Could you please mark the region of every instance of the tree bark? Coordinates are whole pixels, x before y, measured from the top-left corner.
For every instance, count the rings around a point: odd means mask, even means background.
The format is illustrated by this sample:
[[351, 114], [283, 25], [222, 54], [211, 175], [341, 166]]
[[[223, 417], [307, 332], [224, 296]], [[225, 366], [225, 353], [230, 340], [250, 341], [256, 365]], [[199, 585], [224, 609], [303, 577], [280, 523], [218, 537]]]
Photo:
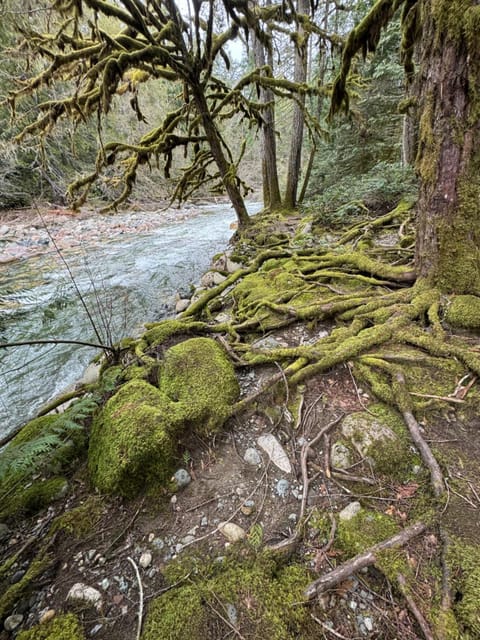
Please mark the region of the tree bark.
[[[261, 132], [262, 166], [263, 188], [264, 207], [273, 210], [277, 209], [281, 207], [281, 197], [279, 185], [277, 166], [276, 138], [275, 127], [275, 98], [271, 89], [260, 87], [259, 92], [259, 98], [261, 103], [267, 105], [262, 114], [263, 120]], [[263, 45], [253, 32], [253, 47], [255, 66], [259, 68], [264, 67], [266, 63], [265, 50]], [[273, 71], [273, 63], [270, 53], [268, 63]]]
[[480, 294], [480, 98], [478, 90], [480, 78], [480, 55], [477, 30], [478, 0], [470, 0], [454, 3], [449, 0], [421, 0], [422, 36], [420, 47], [420, 69], [416, 83], [419, 109], [419, 145], [416, 163], [421, 182], [418, 206], [416, 255], [417, 273], [444, 292]]
[[192, 92], [194, 99], [210, 148], [213, 157], [217, 165], [222, 180], [233, 207], [237, 216], [239, 228], [245, 228], [250, 222], [250, 218], [245, 205], [244, 201], [237, 183], [236, 173], [228, 162], [223, 150], [221, 140], [207, 103], [204, 93], [200, 86], [197, 87], [192, 85]]
[[[297, 203], [297, 192], [300, 174], [304, 124], [305, 94], [298, 94], [296, 103], [294, 103], [292, 121], [292, 133], [285, 195], [284, 202], [286, 207], [293, 209]], [[301, 84], [306, 82], [307, 74], [307, 64], [308, 34], [299, 21], [297, 32], [298, 36], [295, 48], [294, 81]], [[308, 0], [298, 0], [297, 10], [299, 14], [308, 15], [310, 9]]]

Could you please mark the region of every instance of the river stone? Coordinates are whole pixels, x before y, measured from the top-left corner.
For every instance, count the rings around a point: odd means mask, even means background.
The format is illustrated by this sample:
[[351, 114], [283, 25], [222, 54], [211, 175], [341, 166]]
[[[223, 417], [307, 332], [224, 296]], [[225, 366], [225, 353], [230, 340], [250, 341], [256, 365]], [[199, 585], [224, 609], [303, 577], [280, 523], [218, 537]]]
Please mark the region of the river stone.
[[341, 429], [343, 436], [351, 440], [352, 443], [360, 455], [364, 458], [370, 454], [370, 449], [376, 445], [381, 445], [387, 442], [391, 444], [398, 439], [397, 435], [387, 426], [381, 423], [378, 418], [365, 412], [358, 412], [347, 415], [343, 420]]
[[177, 300], [175, 305], [175, 309], [176, 313], [180, 313], [186, 310], [190, 305], [190, 299], [184, 298], [180, 298], [182, 299]]
[[351, 520], [360, 512], [361, 508], [361, 504], [357, 501], [356, 501], [347, 505], [339, 514], [339, 519], [345, 522]]
[[227, 257], [226, 265], [226, 269], [230, 274], [242, 269], [242, 265], [239, 263], [234, 261]]
[[15, 615], [8, 616], [5, 620], [4, 625], [4, 629], [9, 632], [13, 631], [19, 627], [23, 621], [23, 615], [19, 614], [13, 614]]
[[46, 609], [41, 615], [39, 619], [39, 623], [41, 624], [45, 624], [51, 620], [55, 617], [56, 613], [55, 609]]
[[139, 561], [139, 565], [144, 569], [148, 568], [150, 565], [152, 561], [152, 555], [150, 552], [146, 551], [141, 554]]
[[67, 595], [67, 601], [74, 604], [82, 604], [88, 607], [95, 607], [98, 611], [102, 606], [102, 598], [101, 594], [98, 590], [83, 583], [77, 583], [72, 586]]
[[352, 463], [349, 449], [343, 444], [339, 442], [335, 442], [332, 447], [331, 452], [331, 463], [332, 467], [339, 469], [346, 469], [350, 467]]
[[211, 271], [207, 271], [201, 278], [200, 282], [202, 286], [207, 288], [215, 285], [215, 274], [216, 272]]
[[221, 284], [222, 283], [226, 280], [226, 277], [220, 273], [216, 272], [214, 272], [213, 279], [214, 284], [217, 285]]
[[271, 460], [278, 468], [286, 473], [291, 473], [292, 469], [288, 456], [276, 437], [271, 434], [266, 434], [259, 437], [257, 440], [258, 445], [265, 451]]
[[246, 449], [243, 459], [246, 463], [253, 466], [257, 466], [261, 464], [262, 460], [260, 455], [257, 449], [252, 447]]
[[218, 529], [221, 533], [229, 542], [234, 543], [245, 539], [246, 535], [246, 531], [240, 526], [232, 522], [225, 523], [221, 523], [218, 525]]

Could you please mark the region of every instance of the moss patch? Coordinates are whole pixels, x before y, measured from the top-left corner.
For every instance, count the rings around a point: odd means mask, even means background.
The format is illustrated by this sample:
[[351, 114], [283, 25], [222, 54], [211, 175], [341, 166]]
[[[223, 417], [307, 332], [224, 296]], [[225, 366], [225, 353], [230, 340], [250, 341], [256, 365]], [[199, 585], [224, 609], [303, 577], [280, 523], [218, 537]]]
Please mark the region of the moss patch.
[[450, 303], [446, 308], [445, 315], [446, 322], [453, 327], [476, 329], [480, 329], [480, 297], [469, 295], [460, 295], [453, 298]]
[[17, 640], [84, 640], [85, 636], [78, 619], [74, 614], [67, 614], [58, 616], [48, 623], [35, 626], [29, 630], [20, 632], [17, 637]]
[[307, 637], [307, 630], [312, 624], [307, 610], [294, 604], [303, 601], [303, 589], [309, 584], [309, 577], [305, 569], [299, 566], [278, 567], [272, 559], [257, 557], [232, 564], [228, 561], [212, 570], [202, 566], [192, 583], [166, 593], [152, 603], [145, 622], [143, 640], [189, 640], [203, 638], [223, 638], [231, 629], [222, 621], [217, 612], [227, 619], [229, 618], [245, 639], [268, 638], [272, 640], [289, 640], [294, 637]]
[[480, 611], [479, 607], [480, 597], [480, 546], [465, 545], [461, 540], [456, 540], [449, 548], [448, 559], [452, 575], [455, 599], [454, 611], [459, 626], [462, 631], [461, 639], [468, 640], [480, 637]]

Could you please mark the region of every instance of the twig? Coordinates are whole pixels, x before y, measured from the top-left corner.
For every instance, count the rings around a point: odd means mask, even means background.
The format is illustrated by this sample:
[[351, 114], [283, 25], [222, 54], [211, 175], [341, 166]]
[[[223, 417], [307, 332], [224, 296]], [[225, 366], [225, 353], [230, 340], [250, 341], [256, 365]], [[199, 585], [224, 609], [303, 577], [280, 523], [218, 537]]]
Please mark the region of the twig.
[[425, 618], [408, 591], [405, 577], [401, 574], [397, 574], [397, 582], [400, 590], [411, 612], [415, 618], [423, 633], [426, 640], [435, 640], [431, 630]]
[[207, 599], [205, 602], [220, 619], [231, 629], [234, 634], [238, 636], [241, 640], [245, 640], [245, 638], [232, 623], [219, 612]]
[[375, 563], [377, 559], [377, 554], [382, 551], [399, 546], [403, 546], [413, 538], [423, 533], [426, 529], [426, 525], [420, 522], [407, 528], [390, 538], [374, 545], [364, 552], [357, 555], [316, 580], [308, 586], [304, 593], [305, 597], [310, 599], [326, 590], [330, 589], [358, 571]]
[[341, 634], [323, 622], [318, 618], [312, 614], [311, 613], [311, 618], [318, 624], [327, 631], [337, 638], [341, 640], [352, 640]]
[[140, 511], [143, 506], [145, 500], [145, 496], [141, 502], [137, 510], [132, 518], [123, 530], [117, 536], [111, 543], [108, 547], [104, 553], [104, 556], [107, 556], [111, 550], [121, 539], [132, 525], [136, 519]]
[[304, 444], [301, 451], [300, 461], [301, 467], [303, 490], [299, 520], [301, 521], [304, 515], [307, 501], [310, 481], [307, 468], [307, 459], [310, 448], [314, 446], [322, 437], [342, 419], [344, 414], [343, 414], [324, 427], [319, 432], [311, 441]]
[[476, 509], [478, 508], [476, 504], [469, 499], [453, 489], [449, 484], [448, 478], [445, 478], [445, 483], [448, 487], [450, 492], [463, 500], [473, 508]]
[[[434, 494], [437, 498], [444, 494], [445, 488], [444, 479], [440, 467], [431, 450], [421, 434], [419, 426], [412, 412], [408, 409], [401, 406], [404, 403], [400, 403], [401, 411], [415, 445], [419, 451], [423, 461], [426, 464], [430, 471]], [[407, 394], [404, 375], [400, 372], [396, 372], [394, 375], [397, 383], [399, 383], [400, 393]]]
[[336, 469], [332, 473], [333, 477], [338, 479], [347, 480], [352, 482], [356, 482], [373, 486], [376, 486], [377, 483], [373, 480], [369, 478], [361, 476], [357, 476], [349, 473], [341, 469]]
[[442, 396], [430, 394], [426, 394], [417, 392], [408, 392], [413, 396], [431, 399], [443, 400], [444, 401], [453, 403], [462, 404], [464, 403], [464, 400], [454, 397]]
[[184, 513], [188, 513], [196, 510], [216, 500], [217, 500], [231, 496], [234, 492], [232, 491], [227, 493], [207, 499], [196, 505], [189, 508], [184, 511]]
[[137, 632], [136, 636], [136, 640], [140, 640], [143, 618], [143, 587], [139, 570], [136, 564], [132, 558], [128, 557], [127, 559], [131, 564], [134, 568], [139, 588], [139, 598], [138, 621]]
[[328, 433], [324, 433], [324, 473], [326, 478], [330, 479], [332, 474], [331, 470], [330, 457], [330, 438]]

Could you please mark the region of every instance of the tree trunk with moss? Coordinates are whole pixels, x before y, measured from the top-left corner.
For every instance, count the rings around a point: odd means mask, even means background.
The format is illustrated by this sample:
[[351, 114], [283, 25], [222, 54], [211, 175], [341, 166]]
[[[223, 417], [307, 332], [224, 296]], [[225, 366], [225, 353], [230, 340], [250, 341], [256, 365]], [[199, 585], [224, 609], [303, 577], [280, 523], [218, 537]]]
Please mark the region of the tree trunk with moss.
[[[301, 167], [301, 156], [303, 140], [304, 124], [305, 94], [298, 95], [293, 107], [292, 132], [290, 151], [288, 166], [287, 181], [284, 201], [287, 208], [294, 208], [297, 203], [297, 192]], [[307, 78], [307, 67], [308, 33], [303, 26], [301, 22], [299, 22], [295, 47], [294, 80], [300, 84], [305, 83]], [[308, 0], [298, 0], [298, 5], [297, 9], [299, 14], [308, 15], [310, 11]]]
[[228, 162], [222, 147], [222, 142], [211, 113], [204, 93], [199, 82], [197, 87], [192, 85], [192, 91], [196, 106], [199, 113], [208, 143], [213, 157], [217, 165], [221, 179], [237, 216], [239, 228], [245, 228], [250, 222], [250, 218], [238, 185], [237, 180], [236, 168], [233, 164]]
[[416, 262], [419, 277], [425, 278], [444, 292], [480, 294], [480, 47], [478, 36], [480, 25], [480, 7], [477, 0], [423, 0], [421, 7], [422, 25], [422, 36], [420, 44], [420, 68], [417, 80], [419, 113], [419, 147], [417, 157], [417, 166], [421, 181], [418, 211]]

